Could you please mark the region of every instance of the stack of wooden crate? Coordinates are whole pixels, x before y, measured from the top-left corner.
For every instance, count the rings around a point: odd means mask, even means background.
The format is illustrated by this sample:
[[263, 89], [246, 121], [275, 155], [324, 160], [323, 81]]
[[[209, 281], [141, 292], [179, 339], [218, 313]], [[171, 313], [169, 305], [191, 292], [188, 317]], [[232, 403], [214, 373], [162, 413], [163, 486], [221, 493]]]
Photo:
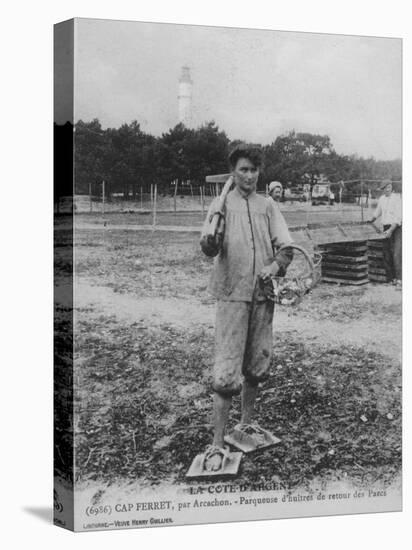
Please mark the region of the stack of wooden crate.
[[384, 240], [379, 238], [368, 240], [368, 270], [369, 280], [372, 282], [387, 282], [388, 278], [386, 272], [383, 259], [383, 252]]
[[319, 250], [322, 255], [322, 281], [329, 282], [354, 285], [362, 285], [368, 283], [368, 245], [366, 240], [362, 241], [347, 241], [336, 243], [319, 244]]
[[321, 252], [322, 256], [321, 270], [322, 274], [322, 280], [326, 282], [354, 285], [362, 285], [368, 282], [388, 282], [383, 260], [383, 250], [384, 242], [381, 235], [373, 225], [365, 223], [347, 223], [339, 224], [311, 224], [307, 226], [300, 226], [291, 229], [295, 242], [301, 244], [312, 254], [314, 250]]

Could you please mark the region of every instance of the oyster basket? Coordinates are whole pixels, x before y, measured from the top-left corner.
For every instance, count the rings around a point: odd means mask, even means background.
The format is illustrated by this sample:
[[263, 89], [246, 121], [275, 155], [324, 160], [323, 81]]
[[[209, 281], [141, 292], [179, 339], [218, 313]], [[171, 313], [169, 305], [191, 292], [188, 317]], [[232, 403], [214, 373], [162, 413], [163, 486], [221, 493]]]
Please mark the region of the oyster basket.
[[306, 249], [298, 245], [291, 244], [282, 246], [279, 250], [291, 248], [300, 252], [304, 259], [304, 267], [301, 273], [293, 276], [286, 275], [285, 277], [274, 276], [271, 278], [273, 283], [273, 301], [279, 304], [292, 306], [297, 305], [310, 290], [315, 287], [321, 278], [321, 266], [322, 256], [319, 252], [315, 251], [312, 258]]

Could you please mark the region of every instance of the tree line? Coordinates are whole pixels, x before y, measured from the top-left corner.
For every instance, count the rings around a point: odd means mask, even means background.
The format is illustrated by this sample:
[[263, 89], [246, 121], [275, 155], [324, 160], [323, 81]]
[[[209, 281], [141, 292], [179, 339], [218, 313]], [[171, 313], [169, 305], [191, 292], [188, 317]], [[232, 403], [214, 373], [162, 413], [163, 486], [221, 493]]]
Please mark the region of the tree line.
[[[119, 192], [126, 198], [135, 199], [142, 188], [145, 193], [150, 189], [150, 185], [156, 183], [160, 192], [167, 193], [173, 190], [171, 183], [177, 181], [179, 185], [190, 181], [191, 189], [204, 185], [206, 175], [228, 172], [227, 158], [229, 150], [237, 144], [239, 140], [231, 141], [213, 120], [195, 129], [179, 124], [159, 137], [144, 132], [137, 121], [114, 128], [103, 129], [97, 118], [89, 122], [79, 120], [75, 125], [74, 152], [75, 164], [75, 194], [101, 194], [101, 182], [104, 180], [107, 197]], [[355, 193], [359, 192], [361, 181], [370, 180], [369, 188], [376, 189], [380, 183], [372, 181], [387, 178], [400, 182], [402, 176], [401, 160], [383, 161], [351, 155], [339, 155], [334, 149], [329, 136], [291, 131], [287, 134], [279, 136], [270, 144], [262, 146], [264, 153], [264, 163], [259, 180], [258, 189], [263, 190], [270, 181], [278, 180], [287, 188], [308, 184], [312, 187], [322, 178], [338, 186], [341, 181], [352, 182], [345, 185]]]

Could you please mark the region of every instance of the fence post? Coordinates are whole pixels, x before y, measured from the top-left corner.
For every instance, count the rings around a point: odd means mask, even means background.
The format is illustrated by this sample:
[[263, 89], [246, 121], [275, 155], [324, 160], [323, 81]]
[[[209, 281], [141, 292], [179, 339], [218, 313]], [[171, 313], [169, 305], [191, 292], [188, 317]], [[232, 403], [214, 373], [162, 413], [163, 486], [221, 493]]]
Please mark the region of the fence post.
[[102, 212], [104, 215], [105, 211], [105, 180], [102, 180]]
[[177, 179], [175, 180], [174, 181], [175, 186], [174, 193], [174, 211], [176, 214], [177, 208], [176, 200], [178, 184], [178, 179]]
[[152, 217], [153, 215], [152, 226], [152, 230], [155, 230], [156, 222], [156, 217], [157, 199], [157, 182], [154, 186], [153, 206], [153, 212]]
[[363, 180], [361, 180], [361, 220], [363, 223], [364, 219], [363, 204]]
[[201, 203], [202, 215], [204, 215], [204, 189], [202, 185], [200, 187], [200, 191]]

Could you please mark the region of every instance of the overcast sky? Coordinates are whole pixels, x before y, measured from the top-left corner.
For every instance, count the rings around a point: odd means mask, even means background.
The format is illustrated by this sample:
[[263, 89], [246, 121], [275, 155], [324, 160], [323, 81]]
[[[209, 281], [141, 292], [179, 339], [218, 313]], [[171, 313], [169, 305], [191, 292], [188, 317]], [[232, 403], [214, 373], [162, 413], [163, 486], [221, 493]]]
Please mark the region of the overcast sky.
[[145, 131], [160, 135], [178, 122], [177, 99], [179, 77], [182, 65], [190, 66], [193, 82], [193, 126], [213, 119], [233, 139], [241, 139], [265, 144], [273, 142], [277, 136], [292, 129], [329, 135], [338, 153], [372, 156], [380, 160], [401, 157], [401, 40], [393, 39], [176, 25], [81, 19], [76, 22], [75, 59], [75, 120], [99, 118], [104, 128], [117, 126], [136, 119]]

